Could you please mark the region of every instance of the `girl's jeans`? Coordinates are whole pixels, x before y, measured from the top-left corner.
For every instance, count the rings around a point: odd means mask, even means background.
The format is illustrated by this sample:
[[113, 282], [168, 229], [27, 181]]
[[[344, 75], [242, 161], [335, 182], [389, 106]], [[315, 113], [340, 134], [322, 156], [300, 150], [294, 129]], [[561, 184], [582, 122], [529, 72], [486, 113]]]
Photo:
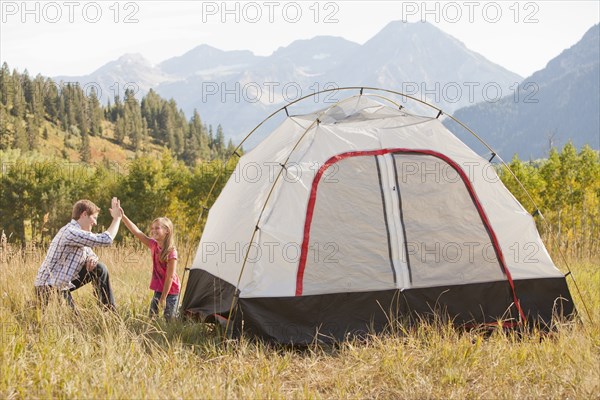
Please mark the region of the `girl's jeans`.
[[[177, 312], [176, 307], [178, 298], [178, 294], [169, 294], [166, 299], [166, 303], [164, 311], [164, 316], [166, 320], [170, 320], [175, 317]], [[152, 318], [158, 314], [158, 304], [162, 293], [155, 290], [151, 303], [149, 313]]]

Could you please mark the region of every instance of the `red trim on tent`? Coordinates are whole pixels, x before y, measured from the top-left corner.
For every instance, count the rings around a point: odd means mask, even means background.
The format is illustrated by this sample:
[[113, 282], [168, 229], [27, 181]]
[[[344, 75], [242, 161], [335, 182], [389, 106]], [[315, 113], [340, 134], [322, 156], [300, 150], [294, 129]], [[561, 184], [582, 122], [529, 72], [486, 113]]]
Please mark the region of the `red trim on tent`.
[[307, 257], [310, 237], [310, 229], [312, 222], [316, 200], [318, 185], [325, 171], [333, 164], [344, 159], [359, 156], [377, 156], [392, 153], [412, 153], [430, 155], [443, 160], [453, 167], [457, 171], [470, 194], [482, 220], [489, 233], [501, 267], [506, 276], [512, 291], [515, 304], [523, 320], [526, 320], [515, 291], [512, 277], [507, 267], [495, 233], [467, 176], [460, 166], [448, 157], [440, 153], [429, 150], [420, 150], [401, 148], [394, 148], [390, 149], [386, 149], [367, 151], [359, 151], [343, 153], [332, 157], [321, 166], [316, 174], [312, 184], [308, 205], [304, 229], [304, 234], [296, 283], [296, 296], [301, 296], [303, 291], [303, 280]]

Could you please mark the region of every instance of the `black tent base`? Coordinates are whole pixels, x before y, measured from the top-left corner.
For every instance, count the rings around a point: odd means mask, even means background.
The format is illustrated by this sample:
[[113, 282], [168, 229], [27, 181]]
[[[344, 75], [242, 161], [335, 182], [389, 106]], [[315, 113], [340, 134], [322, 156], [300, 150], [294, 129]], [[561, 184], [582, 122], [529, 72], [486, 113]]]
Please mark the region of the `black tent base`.
[[[507, 281], [490, 282], [450, 286], [393, 290], [285, 297], [253, 298], [239, 298], [234, 302], [235, 287], [203, 270], [196, 269], [191, 271], [182, 307], [185, 314], [194, 316], [204, 322], [219, 322], [225, 324], [230, 317], [228, 328], [235, 337], [243, 334], [278, 343], [303, 345], [318, 342], [330, 343], [365, 334], [383, 332], [398, 321], [451, 320], [456, 326], [468, 326], [496, 325], [502, 320], [506, 326], [519, 326], [519, 313], [514, 303], [511, 289]], [[513, 281], [522, 310], [527, 317], [527, 325], [548, 329], [556, 318], [571, 318], [576, 312], [564, 277]], [[233, 312], [229, 315], [232, 304], [236, 305]]]

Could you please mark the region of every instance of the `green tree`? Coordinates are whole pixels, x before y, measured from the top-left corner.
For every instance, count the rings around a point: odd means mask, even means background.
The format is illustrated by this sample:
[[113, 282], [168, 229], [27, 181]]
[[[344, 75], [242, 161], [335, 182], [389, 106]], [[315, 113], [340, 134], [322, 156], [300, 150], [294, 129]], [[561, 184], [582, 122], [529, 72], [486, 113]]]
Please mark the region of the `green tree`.
[[23, 126], [24, 124], [21, 119], [16, 118], [14, 121], [14, 141], [12, 147], [25, 151], [29, 150], [29, 144], [28, 142], [26, 128]]
[[189, 166], [193, 166], [202, 155], [203, 129], [203, 125], [198, 113], [195, 109], [193, 116], [189, 123], [188, 129], [185, 137], [184, 150], [182, 156], [183, 161]]
[[81, 134], [81, 138], [82, 138], [79, 152], [80, 158], [80, 160], [86, 163], [90, 163], [91, 159], [91, 154], [90, 139], [88, 134], [84, 132], [84, 133]]
[[12, 122], [12, 118], [9, 113], [5, 105], [0, 104], [0, 150], [4, 150], [12, 147], [15, 141], [14, 136], [13, 129], [10, 129], [11, 124], [14, 128], [14, 122]]
[[166, 102], [156, 94], [154, 90], [150, 89], [147, 95], [141, 100], [141, 109], [142, 117], [147, 123], [148, 132], [151, 137], [157, 139], [161, 139], [161, 129], [159, 120], [162, 108], [164, 107]]
[[59, 121], [59, 109], [60, 105], [59, 92], [57, 85], [55, 82], [48, 78], [45, 82], [43, 90], [43, 100], [45, 112], [49, 120], [57, 124]]
[[11, 82], [12, 90], [12, 106], [10, 109], [11, 115], [19, 119], [23, 119], [25, 117], [26, 107], [26, 103], [22, 85], [21, 84], [21, 78], [17, 71], [13, 70]]
[[103, 111], [98, 98], [95, 88], [92, 88], [89, 96], [87, 102], [89, 121], [90, 130], [89, 131], [90, 135], [95, 136], [100, 136], [102, 132], [102, 128], [101, 125], [103, 117]]
[[126, 136], [126, 132], [125, 119], [120, 117], [121, 116], [117, 116], [117, 118], [114, 124], [114, 137], [117, 143], [120, 144], [124, 144], [124, 141]]
[[140, 224], [139, 227], [145, 227], [155, 218], [165, 214], [169, 204], [169, 190], [171, 178], [164, 173], [163, 166], [160, 160], [145, 157], [141, 157], [134, 160], [129, 166], [129, 173], [119, 182], [119, 193], [121, 193], [121, 201], [125, 210], [132, 220]]
[[217, 127], [216, 135], [214, 144], [215, 148], [215, 149], [219, 155], [222, 155], [224, 151], [225, 147], [225, 139], [222, 127], [220, 124]]
[[27, 118], [26, 126], [27, 149], [30, 150], [34, 150], [38, 148], [39, 144], [39, 128], [34, 117]]
[[225, 150], [225, 154], [226, 158], [230, 156], [235, 151], [236, 147], [233, 143], [231, 139], [229, 139], [228, 144]]
[[40, 127], [45, 118], [44, 92], [46, 83], [44, 78], [38, 74], [35, 79], [31, 83], [31, 96], [30, 111], [33, 116], [36, 126]]
[[124, 121], [125, 134], [129, 136], [132, 145], [135, 150], [140, 149], [143, 140], [146, 135], [146, 126], [142, 119], [141, 108], [135, 96], [135, 92], [128, 88], [125, 92]]
[[15, 89], [8, 65], [5, 61], [0, 70], [0, 103], [6, 107], [6, 110], [10, 111], [12, 107], [12, 103], [14, 96], [14, 91]]
[[110, 110], [109, 115], [109, 120], [112, 122], [116, 122], [119, 117], [123, 118], [124, 112], [124, 107], [118, 95], [117, 94], [114, 98], [114, 104], [111, 109], [110, 104], [108, 109]]

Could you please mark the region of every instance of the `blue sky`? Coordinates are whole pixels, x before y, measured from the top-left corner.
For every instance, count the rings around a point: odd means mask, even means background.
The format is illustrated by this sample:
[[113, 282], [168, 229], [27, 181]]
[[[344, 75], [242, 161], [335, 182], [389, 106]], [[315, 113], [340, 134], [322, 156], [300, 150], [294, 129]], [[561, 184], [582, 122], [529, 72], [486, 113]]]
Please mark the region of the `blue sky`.
[[48, 76], [86, 74], [125, 53], [140, 53], [154, 64], [181, 54], [200, 44], [208, 44], [224, 50], [247, 49], [259, 55], [267, 55], [297, 39], [305, 39], [320, 35], [340, 36], [362, 44], [393, 20], [428, 21], [455, 37], [490, 60], [525, 77], [542, 68], [561, 51], [577, 42], [588, 29], [600, 20], [600, 1], [325, 1], [67, 1], [2, 1], [0, 5], [0, 60], [21, 71], [27, 68], [31, 74], [41, 73]]

